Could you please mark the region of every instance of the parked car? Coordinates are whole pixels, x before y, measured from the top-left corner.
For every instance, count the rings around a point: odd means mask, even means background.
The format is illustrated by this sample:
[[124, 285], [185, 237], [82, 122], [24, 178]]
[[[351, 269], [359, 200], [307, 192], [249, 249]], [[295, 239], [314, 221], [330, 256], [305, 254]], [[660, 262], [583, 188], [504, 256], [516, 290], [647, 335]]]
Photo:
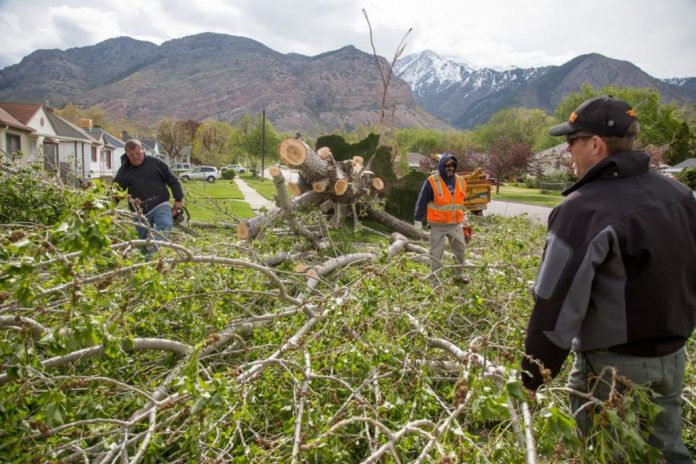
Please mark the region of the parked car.
[[237, 164], [232, 164], [224, 166], [223, 166], [220, 171], [230, 170], [234, 171], [238, 173], [242, 174], [248, 171], [248, 169], [247, 168]]
[[171, 167], [172, 171], [176, 174], [178, 174], [182, 172], [191, 170], [195, 167], [190, 163], [176, 163], [171, 165]]
[[212, 183], [221, 177], [221, 173], [215, 167], [209, 166], [199, 166], [190, 170], [179, 173], [179, 177], [183, 182], [187, 182], [191, 180], [204, 180]]

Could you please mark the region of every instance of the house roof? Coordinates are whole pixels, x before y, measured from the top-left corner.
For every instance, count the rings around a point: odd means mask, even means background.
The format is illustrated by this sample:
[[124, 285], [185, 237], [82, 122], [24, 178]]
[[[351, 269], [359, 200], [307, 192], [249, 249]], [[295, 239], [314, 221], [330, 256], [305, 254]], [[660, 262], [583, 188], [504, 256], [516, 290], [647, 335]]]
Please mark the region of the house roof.
[[157, 139], [155, 138], [140, 137], [138, 136], [134, 137], [124, 130], [122, 133], [122, 140], [125, 142], [132, 139], [136, 139], [140, 141], [144, 149], [148, 149], [154, 151], [157, 143]]
[[157, 139], [155, 138], [142, 138], [138, 140], [140, 140], [144, 147], [146, 147], [154, 151], [157, 143]]
[[105, 142], [110, 145], [117, 148], [121, 148], [125, 147], [125, 142], [118, 138], [112, 135], [100, 127], [94, 127], [89, 130], [85, 129], [89, 134], [93, 134], [99, 136], [103, 135]]
[[48, 110], [46, 113], [52, 126], [58, 136], [76, 139], [79, 139], [91, 142], [96, 142], [99, 137], [94, 138], [71, 123], [57, 115], [52, 111]]
[[35, 131], [30, 127], [24, 124], [18, 120], [3, 108], [0, 105], [0, 123], [16, 129], [29, 132]]
[[36, 113], [44, 105], [35, 103], [1, 102], [0, 106], [20, 122], [26, 125]]

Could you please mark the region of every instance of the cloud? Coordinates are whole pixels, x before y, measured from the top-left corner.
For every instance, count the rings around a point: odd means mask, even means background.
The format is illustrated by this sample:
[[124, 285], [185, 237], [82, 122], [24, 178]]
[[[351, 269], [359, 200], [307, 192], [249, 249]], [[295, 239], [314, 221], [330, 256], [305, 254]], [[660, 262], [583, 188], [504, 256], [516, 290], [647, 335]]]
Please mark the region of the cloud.
[[294, 52], [312, 56], [351, 44], [371, 54], [369, 30], [361, 9], [366, 8], [373, 30], [373, 41], [378, 53], [390, 59], [407, 30], [414, 29], [407, 39], [406, 54], [429, 49], [441, 54], [461, 56], [475, 66], [526, 67], [559, 65], [580, 54], [595, 52], [614, 58], [632, 61], [655, 77], [696, 76], [696, 29], [693, 25], [696, 14], [696, 0], [632, 0], [586, 0], [581, 3], [562, 3], [552, 0], [429, 0], [426, 5], [416, 0], [234, 0], [200, 0], [193, 2], [182, 0], [105, 0], [98, 2], [83, 0], [0, 0], [0, 68], [14, 63], [38, 48], [66, 48], [91, 45], [115, 36], [127, 36], [156, 43], [202, 32], [216, 32], [248, 37], [282, 53]]

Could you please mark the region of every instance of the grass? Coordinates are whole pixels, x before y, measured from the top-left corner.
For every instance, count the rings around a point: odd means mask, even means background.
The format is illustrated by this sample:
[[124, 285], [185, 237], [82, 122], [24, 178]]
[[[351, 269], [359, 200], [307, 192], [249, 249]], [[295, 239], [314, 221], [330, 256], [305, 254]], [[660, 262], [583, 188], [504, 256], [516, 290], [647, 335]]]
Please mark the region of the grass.
[[191, 220], [205, 222], [233, 222], [238, 219], [244, 219], [256, 216], [249, 204], [245, 202], [242, 194], [233, 180], [219, 180], [212, 184], [204, 181], [193, 181], [183, 184], [185, 192], [185, 204], [191, 216]]
[[547, 192], [541, 193], [541, 190], [521, 187], [509, 186], [500, 186], [500, 193], [496, 193], [496, 188], [494, 185], [492, 192], [492, 200], [519, 203], [531, 205], [550, 207], [555, 207], [561, 202], [563, 198], [560, 193], [551, 193]]
[[240, 176], [242, 180], [259, 193], [263, 197], [268, 200], [273, 200], [276, 193], [276, 187], [271, 179], [265, 179], [262, 181], [260, 177], [256, 177], [251, 174], [245, 174]]
[[233, 180], [218, 179], [215, 183], [210, 183], [203, 181], [190, 181], [182, 184], [187, 196], [194, 198], [225, 199], [232, 199], [243, 200], [244, 196], [243, 195]]

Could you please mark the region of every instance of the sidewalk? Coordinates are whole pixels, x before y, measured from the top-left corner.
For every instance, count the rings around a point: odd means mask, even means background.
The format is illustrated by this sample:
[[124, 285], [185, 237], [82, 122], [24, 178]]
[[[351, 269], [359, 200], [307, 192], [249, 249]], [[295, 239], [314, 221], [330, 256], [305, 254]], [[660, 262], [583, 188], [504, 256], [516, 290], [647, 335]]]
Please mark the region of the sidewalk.
[[491, 201], [485, 211], [484, 209], [484, 215], [500, 215], [508, 217], [527, 214], [529, 218], [543, 225], [547, 225], [548, 217], [552, 209], [553, 208], [516, 203], [497, 201]]
[[259, 194], [239, 177], [240, 176], [235, 176], [234, 180], [237, 185], [244, 196], [244, 201], [248, 203], [251, 206], [252, 210], [257, 211], [264, 207], [268, 209], [274, 208], [276, 205], [271, 201], [266, 199]]

